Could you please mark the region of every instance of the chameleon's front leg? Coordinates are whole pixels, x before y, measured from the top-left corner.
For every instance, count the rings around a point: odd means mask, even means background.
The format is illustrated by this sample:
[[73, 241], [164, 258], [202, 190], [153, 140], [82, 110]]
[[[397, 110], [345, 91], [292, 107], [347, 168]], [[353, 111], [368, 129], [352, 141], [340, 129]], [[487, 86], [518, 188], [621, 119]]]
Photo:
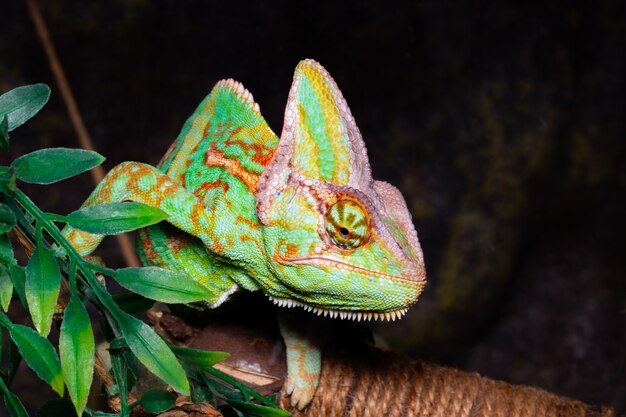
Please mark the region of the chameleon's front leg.
[[[124, 162], [109, 172], [84, 203], [83, 207], [96, 204], [129, 200], [160, 208], [169, 215], [167, 221], [182, 230], [203, 240], [206, 236], [208, 221], [203, 205], [193, 194], [157, 169], [149, 165], [136, 162]], [[90, 234], [67, 226], [62, 232], [82, 256], [88, 255], [97, 247], [105, 235]]]
[[328, 329], [324, 330], [320, 324], [318, 319], [307, 312], [296, 309], [289, 309], [279, 308], [277, 312], [279, 327], [286, 346], [288, 376], [283, 388], [283, 394], [290, 396], [291, 405], [300, 409], [306, 407], [312, 399], [317, 388], [321, 372], [321, 350], [327, 339]]

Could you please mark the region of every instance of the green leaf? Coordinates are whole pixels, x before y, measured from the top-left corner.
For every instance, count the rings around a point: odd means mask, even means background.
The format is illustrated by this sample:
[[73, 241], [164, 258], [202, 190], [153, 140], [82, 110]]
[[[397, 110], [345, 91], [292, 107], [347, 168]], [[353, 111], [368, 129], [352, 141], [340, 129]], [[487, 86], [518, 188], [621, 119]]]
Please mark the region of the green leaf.
[[53, 399], [48, 401], [42, 406], [41, 406], [37, 412], [37, 417], [75, 417], [77, 416], [76, 412], [72, 403], [69, 399], [65, 398], [60, 398], [58, 399]]
[[3, 204], [0, 204], [0, 234], [6, 233], [12, 229], [15, 225], [17, 221], [15, 215], [11, 209], [7, 206]]
[[119, 311], [115, 313], [115, 318], [125, 339], [131, 350], [142, 364], [153, 373], [171, 386], [176, 391], [189, 396], [189, 383], [182, 367], [164, 341], [145, 323], [128, 314]]
[[[129, 416], [128, 391], [128, 376], [126, 364], [124, 360], [122, 349], [114, 347], [113, 343], [109, 348], [111, 364], [116, 384], [114, 386], [116, 390], [109, 389], [109, 394], [110, 396], [114, 395], [113, 390], [119, 395], [121, 412], [121, 416]], [[114, 339], [119, 341], [121, 339]]]
[[60, 358], [64, 378], [70, 397], [79, 417], [85, 408], [93, 377], [95, 344], [94, 337], [89, 316], [83, 304], [74, 294], [65, 310], [60, 332], [59, 347]]
[[15, 180], [15, 171], [12, 167], [0, 166], [0, 192], [9, 193], [14, 191], [16, 187]]
[[0, 149], [7, 150], [9, 146], [8, 123], [8, 117], [9, 116], [5, 115], [1, 118], [0, 123]]
[[253, 397], [253, 398], [270, 407], [278, 407], [277, 405], [272, 403], [269, 399], [251, 390], [234, 378], [214, 367], [202, 368], [208, 374], [230, 385], [236, 389], [229, 388], [224, 385], [219, 383], [214, 379], [208, 379], [203, 373], [199, 374], [209, 388], [214, 390], [227, 399], [233, 399]]
[[114, 278], [118, 283], [124, 287], [145, 297], [170, 304], [183, 303], [190, 303], [210, 299], [212, 293], [204, 286], [185, 273], [175, 272], [164, 268], [156, 267], [130, 267], [116, 270]]
[[176, 398], [174, 394], [164, 390], [160, 390], [154, 389], [145, 392], [139, 401], [139, 405], [140, 405], [146, 410], [151, 413], [157, 414], [162, 412], [174, 406]]
[[6, 265], [10, 265], [14, 263], [14, 254], [11, 243], [9, 239], [7, 234], [0, 234], [0, 262]]
[[50, 94], [50, 90], [48, 86], [44, 84], [35, 84], [16, 88], [0, 96], [0, 117], [8, 116], [8, 131], [11, 131], [20, 126], [35, 115], [48, 101]]
[[59, 267], [55, 260], [52, 251], [40, 246], [35, 249], [28, 263], [26, 269], [25, 293], [29, 309], [34, 325], [41, 335], [45, 336], [49, 333], [59, 294], [61, 279], [61, 275]]
[[0, 264], [0, 305], [5, 312], [7, 312], [9, 307], [13, 291], [13, 284], [7, 268]]
[[14, 288], [19, 297], [23, 307], [28, 310], [27, 300], [25, 294], [25, 268], [22, 267], [16, 264], [11, 264], [9, 267], [9, 271]]
[[265, 417], [289, 417], [292, 415], [287, 411], [279, 408], [275, 408], [248, 402], [241, 401], [230, 399], [226, 399], [226, 402], [233, 407], [245, 412], [250, 415], [254, 416]]
[[212, 391], [208, 388], [200, 376], [198, 371], [192, 369], [189, 365], [185, 365], [184, 368], [189, 379], [191, 386], [191, 401], [195, 403], [198, 402], [209, 402], [214, 405], [215, 396]]
[[5, 405], [11, 417], [29, 417], [27, 412], [24, 406], [19, 399], [19, 398], [9, 391], [1, 377], [0, 380], [0, 390], [3, 394], [4, 400]]
[[4, 402], [7, 409], [11, 417], [29, 417], [27, 412], [24, 406], [17, 396], [10, 392], [4, 394]]
[[6, 375], [6, 382], [10, 385], [20, 365], [22, 360], [22, 355], [21, 355], [17, 346], [11, 338], [9, 346], [7, 362], [6, 366], [4, 370]]
[[210, 367], [224, 360], [230, 356], [230, 354], [226, 352], [208, 351], [184, 347], [170, 345], [170, 347], [176, 356], [185, 362], [192, 363], [201, 368]]
[[47, 339], [28, 327], [20, 325], [14, 324], [9, 328], [11, 338], [15, 343], [24, 359], [29, 366], [39, 377], [50, 385], [54, 391], [63, 397], [64, 387], [63, 378], [60, 361], [53, 346]]
[[231, 407], [232, 411], [236, 414], [237, 417], [251, 417], [248, 415], [244, 414], [240, 411], [236, 409]]
[[155, 301], [144, 297], [138, 294], [133, 293], [129, 292], [129, 293], [114, 294], [113, 298], [120, 308], [127, 313], [131, 314], [135, 314], [147, 311], [149, 309], [154, 305]]
[[14, 160], [11, 165], [15, 170], [15, 175], [21, 180], [28, 183], [41, 184], [50, 184], [74, 176], [91, 169], [101, 164], [105, 158], [96, 152], [82, 149], [58, 148], [48, 148], [35, 151], [20, 157]]
[[98, 410], [94, 410], [86, 409], [83, 415], [83, 417], [118, 417], [121, 415], [117, 413], [109, 413]]
[[129, 346], [127, 342], [124, 338], [115, 338], [109, 341], [109, 346], [108, 350], [111, 352], [124, 349], [129, 348]]
[[223, 380], [209, 379], [203, 372], [200, 376], [204, 383], [205, 387], [212, 391], [213, 395], [224, 400], [229, 399], [236, 399], [246, 398], [246, 394], [242, 390], [228, 386], [225, 383], [221, 382]]
[[126, 232], [157, 223], [165, 219], [169, 216], [159, 208], [136, 202], [121, 202], [119, 203], [107, 203], [85, 207], [71, 213], [66, 217], [66, 221], [73, 227], [90, 233], [111, 235]]

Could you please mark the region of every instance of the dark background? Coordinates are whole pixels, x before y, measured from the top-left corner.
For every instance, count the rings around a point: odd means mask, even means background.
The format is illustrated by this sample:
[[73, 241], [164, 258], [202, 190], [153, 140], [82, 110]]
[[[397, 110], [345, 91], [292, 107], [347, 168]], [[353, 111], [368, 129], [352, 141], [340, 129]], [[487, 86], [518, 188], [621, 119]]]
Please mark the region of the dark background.
[[[97, 150], [107, 157], [106, 170], [127, 159], [155, 164], [176, 136], [184, 121], [219, 79], [231, 77], [240, 81], [253, 93], [271, 127], [280, 134], [283, 111], [295, 66], [302, 58], [314, 58], [327, 68], [343, 91], [367, 144], [375, 178], [397, 184], [408, 202], [425, 254], [430, 281], [424, 297], [402, 322], [376, 326], [382, 343], [408, 354], [515, 383], [540, 387], [594, 404], [612, 405], [620, 412], [626, 412], [626, 220], [625, 69], [626, 18], [622, 2], [551, 2], [513, 6], [501, 2], [441, 1], [391, 2], [354, 1], [334, 2], [209, 2], [140, 0], [96, 2], [48, 0], [40, 4], [53, 41]], [[32, 121], [12, 133], [12, 145], [6, 161], [41, 147], [79, 146], [24, 2], [18, 0], [3, 3], [0, 13], [0, 91], [35, 82], [45, 82], [53, 88], [49, 105]], [[63, 213], [76, 209], [94, 186], [86, 175], [51, 187], [30, 187], [26, 189], [45, 210]], [[24, 371], [13, 387], [29, 397], [31, 410], [52, 394], [30, 371]], [[99, 252], [114, 267], [122, 264], [113, 240]]]

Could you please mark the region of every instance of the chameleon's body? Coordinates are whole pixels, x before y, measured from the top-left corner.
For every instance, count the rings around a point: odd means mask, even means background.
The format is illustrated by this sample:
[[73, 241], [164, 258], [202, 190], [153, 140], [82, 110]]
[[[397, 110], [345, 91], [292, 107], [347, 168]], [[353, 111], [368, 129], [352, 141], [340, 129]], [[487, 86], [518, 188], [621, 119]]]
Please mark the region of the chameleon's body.
[[[238, 289], [261, 290], [280, 306], [299, 306], [319, 314], [355, 319], [395, 319], [417, 300], [425, 284], [423, 257], [405, 202], [398, 190], [386, 183], [372, 180], [364, 144], [344, 99], [330, 75], [316, 62], [306, 59], [298, 65], [287, 105], [284, 128], [280, 140], [268, 127], [250, 93], [232, 79], [219, 82], [186, 123], [178, 138], [156, 168], [141, 163], [126, 162], [114, 168], [86, 201], [85, 205], [115, 201], [132, 200], [158, 207], [170, 215], [168, 222], [143, 229], [138, 234], [140, 253], [144, 263], [183, 271], [212, 290], [213, 297], [205, 302], [211, 307], [217, 307]], [[299, 407], [306, 405], [314, 394], [320, 370], [319, 345], [303, 337], [305, 332], [292, 325], [281, 324], [288, 352], [288, 379], [285, 390]], [[63, 232], [83, 255], [95, 249], [103, 237], [68, 228]]]

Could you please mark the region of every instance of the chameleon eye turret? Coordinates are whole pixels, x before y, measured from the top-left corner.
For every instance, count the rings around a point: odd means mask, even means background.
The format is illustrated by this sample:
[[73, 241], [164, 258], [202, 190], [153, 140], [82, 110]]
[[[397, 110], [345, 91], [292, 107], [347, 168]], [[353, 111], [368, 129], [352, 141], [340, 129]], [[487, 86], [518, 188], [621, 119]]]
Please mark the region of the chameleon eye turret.
[[341, 249], [346, 250], [353, 250], [366, 243], [369, 238], [371, 225], [369, 215], [366, 210], [357, 201], [346, 199], [341, 199], [331, 206], [325, 218], [325, 231], [332, 244]]

